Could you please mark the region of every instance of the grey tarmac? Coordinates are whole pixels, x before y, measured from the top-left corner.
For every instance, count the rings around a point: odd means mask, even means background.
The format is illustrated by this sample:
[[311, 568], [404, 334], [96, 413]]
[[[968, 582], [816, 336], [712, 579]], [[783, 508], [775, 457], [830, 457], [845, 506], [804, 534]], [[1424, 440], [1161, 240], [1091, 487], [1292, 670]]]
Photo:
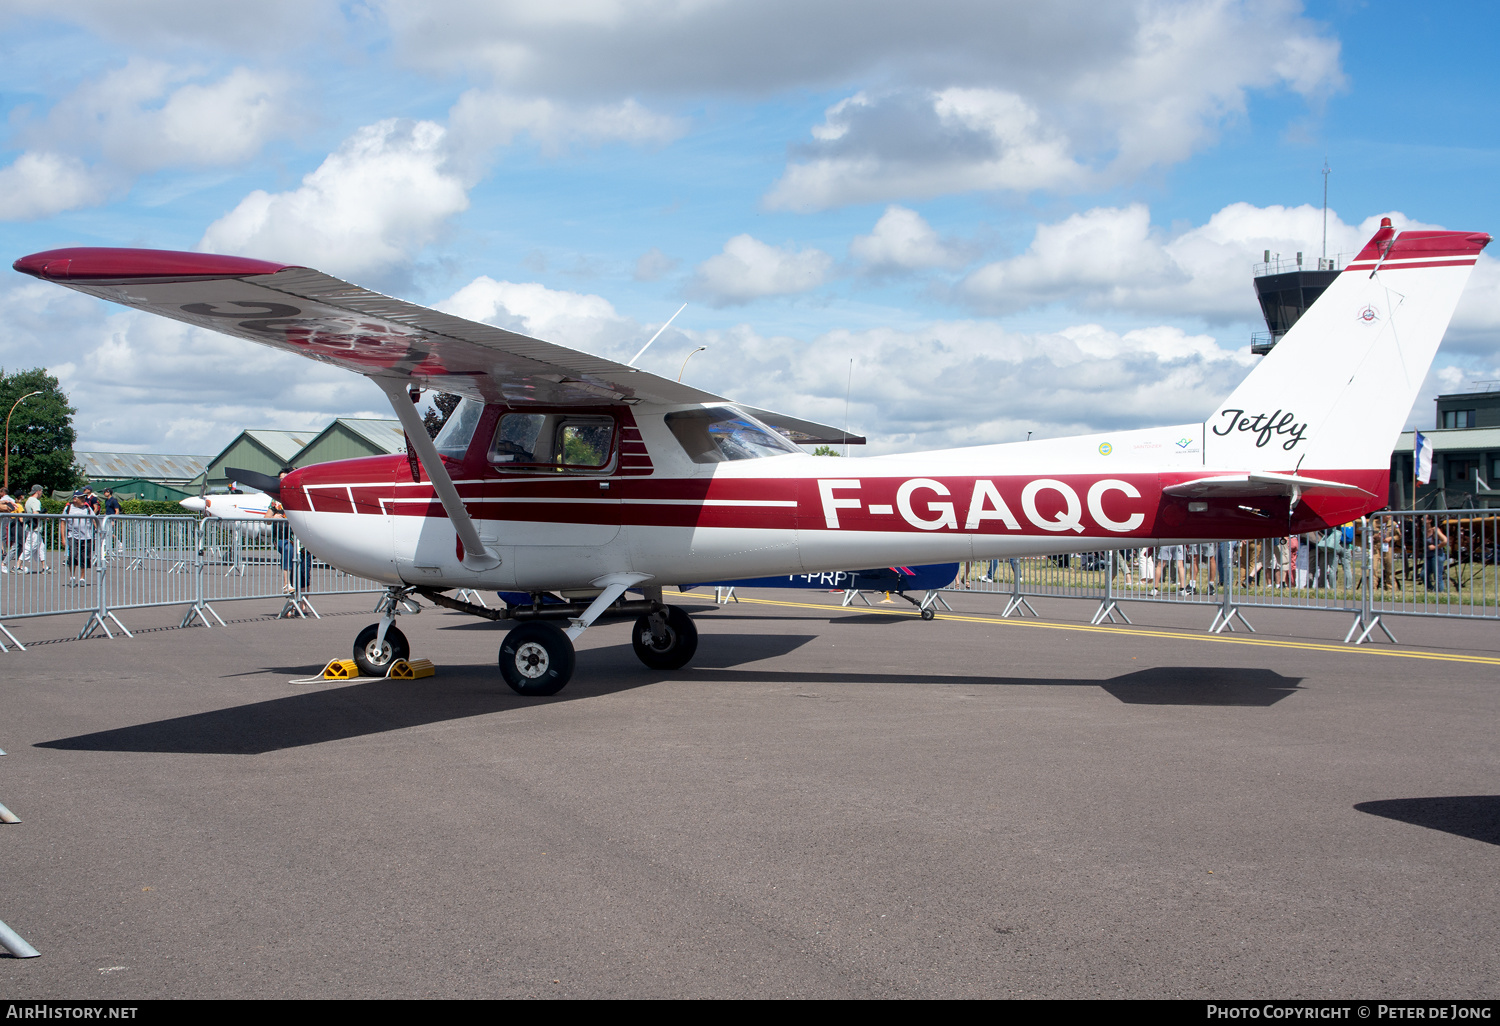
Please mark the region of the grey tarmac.
[[501, 627], [431, 608], [400, 620], [416, 656], [434, 659], [439, 675], [413, 682], [289, 685], [340, 656], [371, 617], [367, 596], [320, 599], [321, 621], [274, 621], [279, 601], [221, 604], [230, 627], [175, 629], [181, 610], [133, 610], [134, 639], [73, 641], [68, 617], [12, 624], [30, 650], [1, 655], [0, 798], [23, 822], [0, 827], [0, 916], [43, 953], [33, 960], [0, 959], [0, 993], [8, 998], [503, 997], [804, 997], [1495, 998], [1500, 992], [1500, 755], [1500, 633], [1493, 623], [1393, 620], [1403, 655], [1339, 647], [1347, 621], [1331, 614], [1255, 611], [1256, 643], [1207, 639], [1203, 609], [1129, 606], [1140, 629], [1088, 630], [1080, 603], [1036, 603], [1048, 624], [999, 621], [1004, 596], [950, 596], [959, 615], [925, 623], [895, 607], [841, 610], [832, 594], [760, 591], [719, 610], [691, 595], [702, 643], [691, 668], [660, 674], [635, 661], [624, 624], [602, 624], [582, 636], [575, 679], [556, 699], [521, 699], [504, 687], [495, 665]]

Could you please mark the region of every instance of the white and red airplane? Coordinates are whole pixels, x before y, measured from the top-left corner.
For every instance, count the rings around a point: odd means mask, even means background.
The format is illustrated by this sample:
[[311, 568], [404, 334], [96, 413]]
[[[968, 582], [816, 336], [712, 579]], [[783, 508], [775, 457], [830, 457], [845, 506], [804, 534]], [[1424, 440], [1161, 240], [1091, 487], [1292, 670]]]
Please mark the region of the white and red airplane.
[[[365, 373], [385, 392], [407, 432], [410, 452], [305, 467], [284, 480], [280, 497], [303, 544], [331, 565], [389, 585], [383, 618], [360, 633], [353, 648], [363, 673], [379, 673], [409, 648], [393, 620], [410, 592], [477, 615], [518, 621], [500, 646], [500, 672], [523, 695], [553, 695], [573, 673], [575, 638], [603, 615], [638, 617], [631, 636], [636, 654], [653, 669], [681, 668], [697, 649], [697, 630], [682, 609], [664, 603], [663, 588], [700, 581], [1290, 534], [1341, 524], [1387, 504], [1389, 456], [1488, 234], [1445, 231], [1395, 231], [1387, 219], [1351, 264], [1221, 405], [1199, 424], [839, 461], [807, 454], [794, 443], [844, 440], [835, 429], [752, 408], [632, 367], [380, 295], [305, 267], [197, 253], [85, 248], [48, 251], [16, 260], [15, 269], [92, 295]], [[465, 397], [436, 439], [429, 440], [409, 393], [428, 386]], [[457, 588], [527, 592], [533, 603], [489, 611], [444, 594]]]

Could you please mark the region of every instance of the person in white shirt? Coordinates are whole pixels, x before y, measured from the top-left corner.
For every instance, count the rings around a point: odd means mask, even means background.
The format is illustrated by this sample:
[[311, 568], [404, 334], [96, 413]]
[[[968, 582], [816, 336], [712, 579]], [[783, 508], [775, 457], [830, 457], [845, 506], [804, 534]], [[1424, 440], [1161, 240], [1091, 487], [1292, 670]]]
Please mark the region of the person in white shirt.
[[65, 513], [66, 517], [67, 564], [69, 568], [69, 586], [85, 586], [89, 585], [88, 572], [93, 557], [94, 523], [94, 511], [85, 493], [81, 490], [75, 492]]
[[[39, 484], [34, 484], [24, 505], [25, 514], [29, 514], [25, 524], [26, 534], [24, 545], [18, 563], [29, 564], [29, 572], [37, 572], [36, 563], [40, 561], [42, 571], [50, 571], [47, 565], [47, 548], [44, 535], [43, 522], [39, 517], [42, 511], [40, 498], [44, 487]], [[28, 572], [28, 566], [19, 566], [20, 572]]]

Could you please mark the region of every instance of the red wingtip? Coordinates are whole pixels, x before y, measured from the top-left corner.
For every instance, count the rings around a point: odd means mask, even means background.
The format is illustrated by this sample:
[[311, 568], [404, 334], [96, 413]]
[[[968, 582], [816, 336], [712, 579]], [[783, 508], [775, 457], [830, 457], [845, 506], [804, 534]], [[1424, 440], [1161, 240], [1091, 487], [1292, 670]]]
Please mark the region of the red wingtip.
[[46, 251], [22, 257], [12, 264], [15, 270], [41, 279], [58, 282], [153, 280], [178, 280], [251, 276], [275, 273], [290, 266], [256, 259], [200, 253], [138, 249], [77, 247]]

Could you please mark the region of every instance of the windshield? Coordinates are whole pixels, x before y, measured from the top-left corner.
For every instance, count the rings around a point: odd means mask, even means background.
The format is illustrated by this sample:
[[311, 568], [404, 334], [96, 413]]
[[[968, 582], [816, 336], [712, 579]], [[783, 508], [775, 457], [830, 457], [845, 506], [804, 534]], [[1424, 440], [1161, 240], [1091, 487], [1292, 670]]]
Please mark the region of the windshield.
[[664, 418], [667, 425], [694, 463], [712, 463], [752, 459], [801, 452], [793, 443], [772, 429], [737, 409], [725, 406], [671, 413]]
[[484, 403], [465, 397], [453, 411], [434, 440], [434, 445], [441, 456], [458, 461], [463, 461], [484, 410]]

